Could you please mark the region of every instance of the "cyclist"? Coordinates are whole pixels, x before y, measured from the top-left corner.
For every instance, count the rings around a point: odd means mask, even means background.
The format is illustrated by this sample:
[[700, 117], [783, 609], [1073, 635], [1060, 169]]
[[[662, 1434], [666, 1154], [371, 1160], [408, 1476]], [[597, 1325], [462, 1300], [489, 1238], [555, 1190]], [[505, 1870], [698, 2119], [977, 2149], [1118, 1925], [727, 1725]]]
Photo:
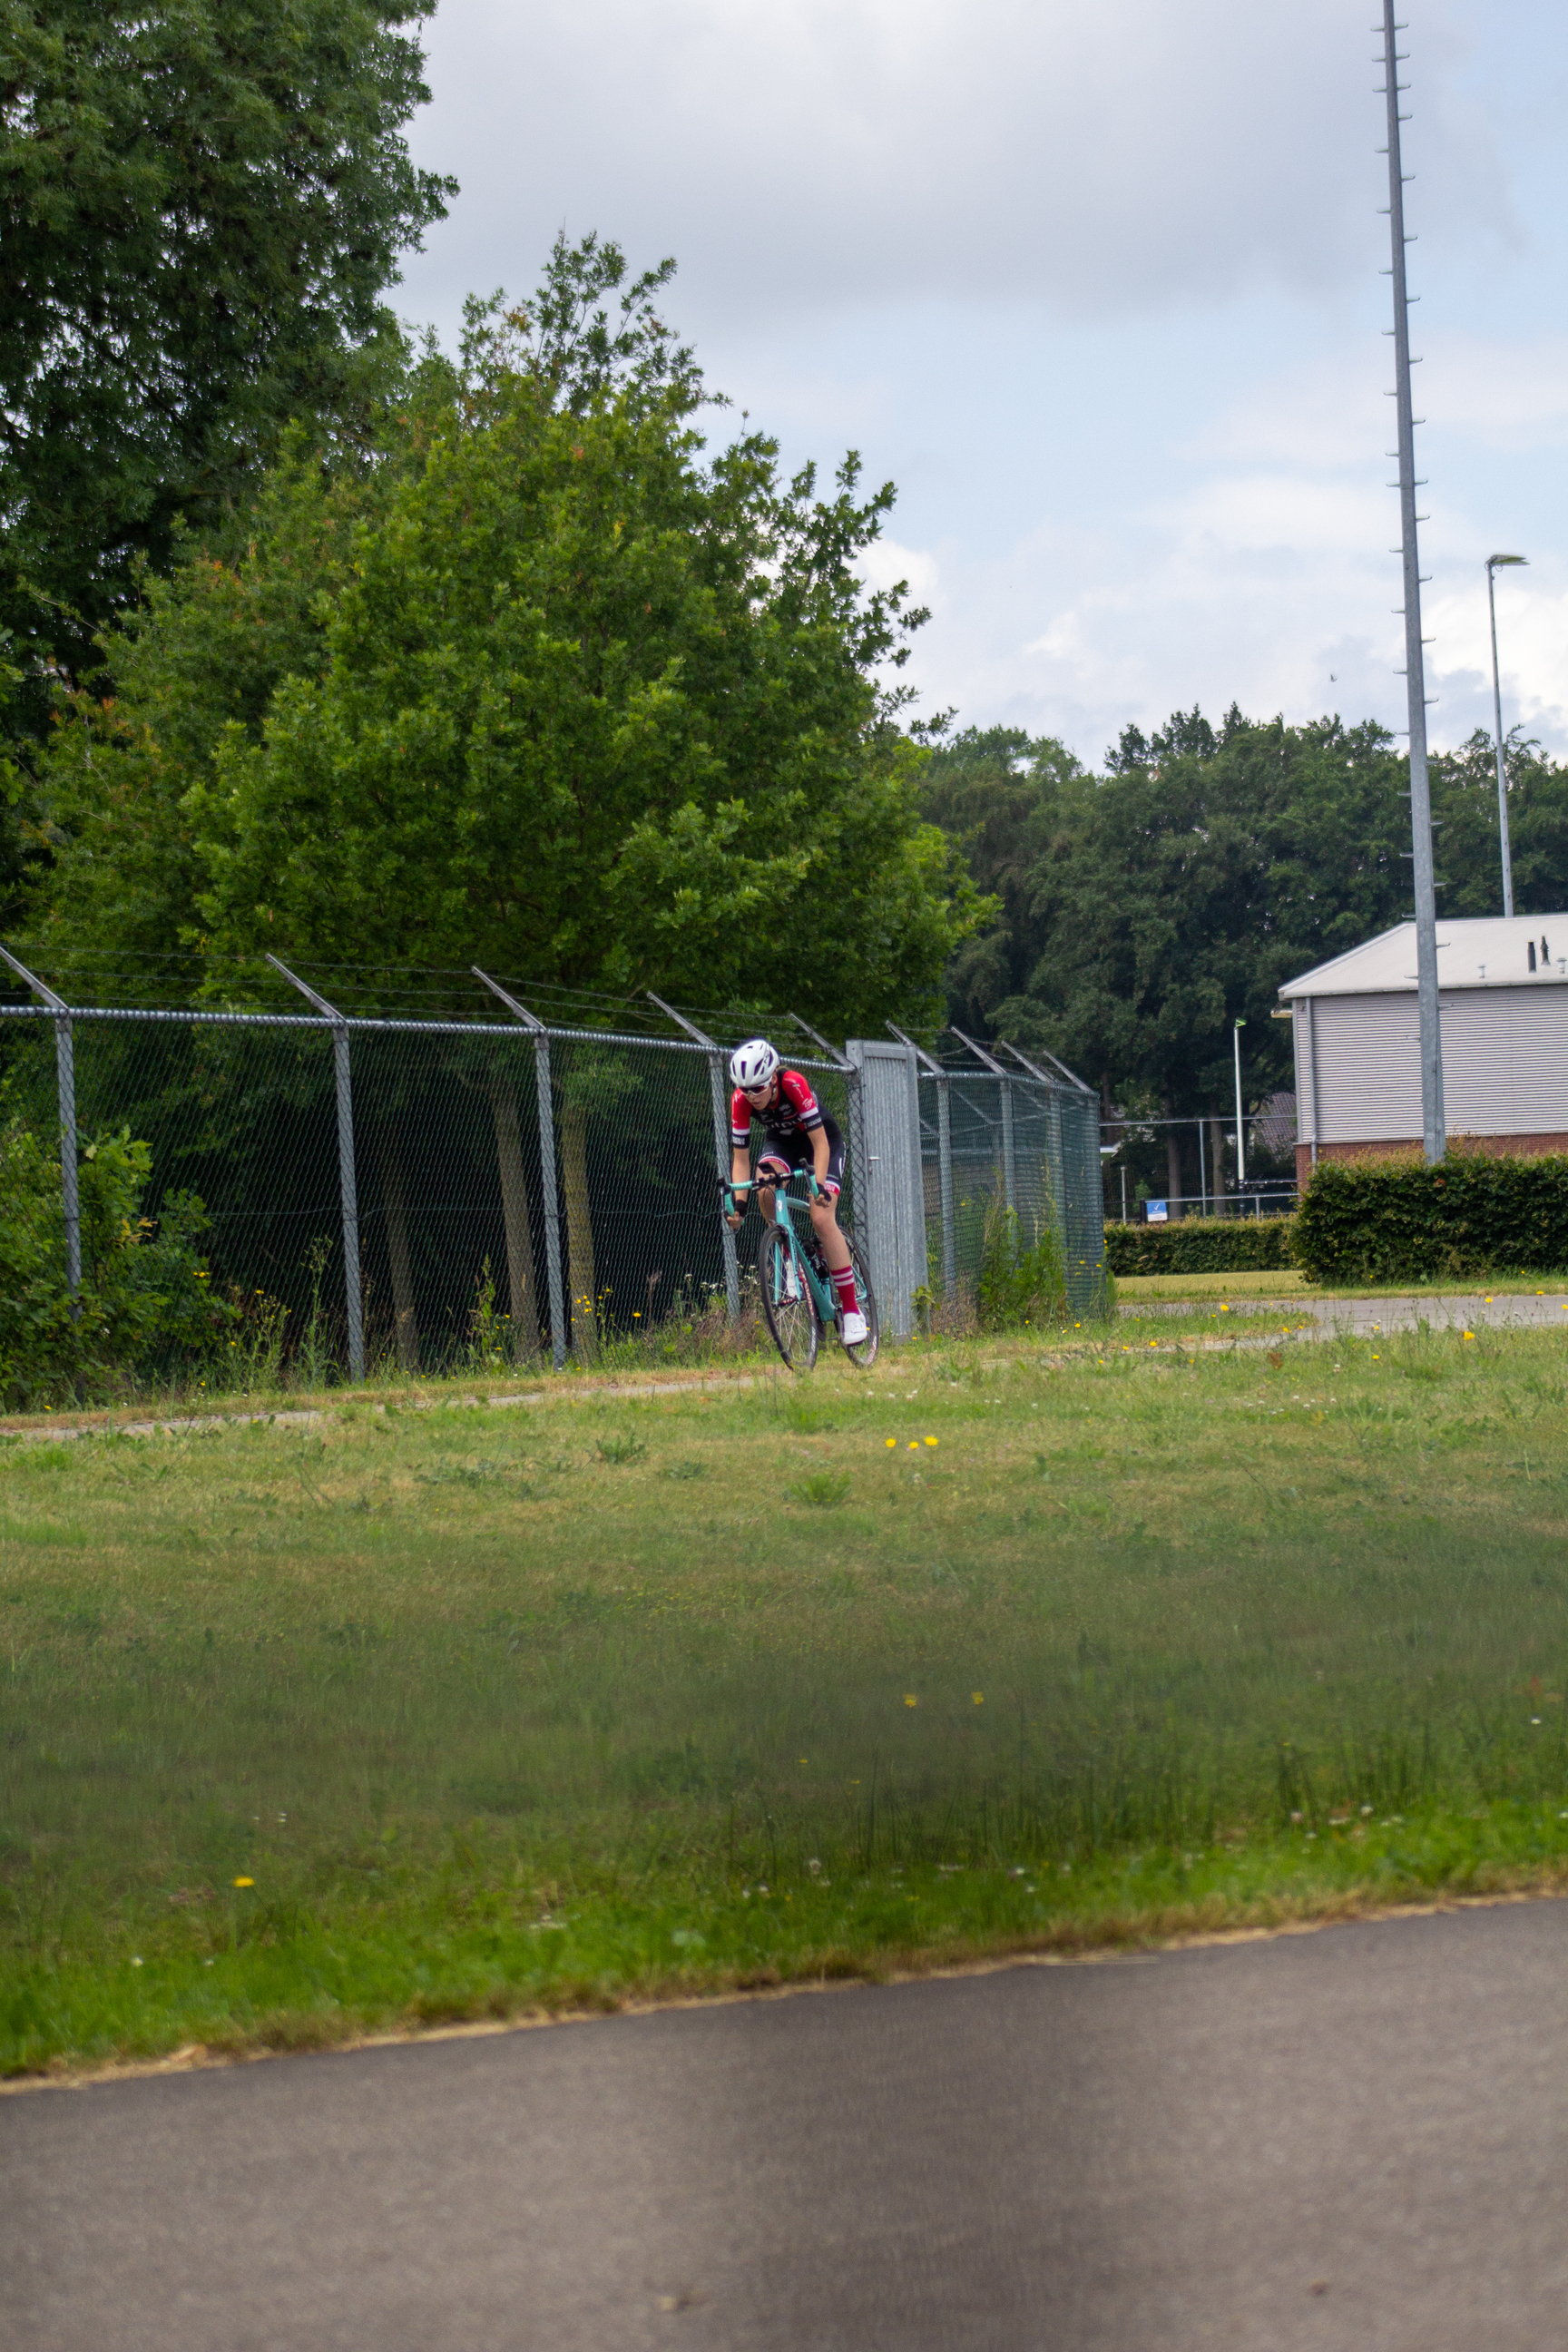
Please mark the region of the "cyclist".
[[[835, 1119], [821, 1108], [805, 1075], [781, 1066], [779, 1055], [767, 1040], [754, 1037], [738, 1047], [731, 1056], [731, 1100], [732, 1185], [746, 1185], [752, 1174], [748, 1154], [752, 1119], [763, 1126], [764, 1141], [756, 1167], [762, 1213], [771, 1220], [774, 1213], [773, 1191], [764, 1181], [769, 1171], [786, 1178], [791, 1171], [811, 1167], [820, 1195], [810, 1203], [813, 1226], [839, 1302], [842, 1342], [849, 1347], [866, 1340], [869, 1327], [858, 1306], [849, 1248], [837, 1224], [836, 1204], [844, 1179], [844, 1138]], [[739, 1212], [727, 1217], [732, 1230], [742, 1223]]]

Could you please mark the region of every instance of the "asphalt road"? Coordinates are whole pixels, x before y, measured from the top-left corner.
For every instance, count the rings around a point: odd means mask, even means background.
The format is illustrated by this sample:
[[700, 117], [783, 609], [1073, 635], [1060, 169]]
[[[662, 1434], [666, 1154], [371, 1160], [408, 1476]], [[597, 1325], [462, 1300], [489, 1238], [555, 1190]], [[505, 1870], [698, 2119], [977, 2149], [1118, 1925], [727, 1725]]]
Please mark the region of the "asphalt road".
[[0, 2339], [10, 2352], [641, 2352], [641, 2347], [779, 2352], [1195, 2352], [1218, 2347], [1539, 2352], [1568, 2343], [1568, 1902], [1543, 1902], [1342, 1927], [1267, 1942], [686, 2011], [38, 2093], [0, 2100]]

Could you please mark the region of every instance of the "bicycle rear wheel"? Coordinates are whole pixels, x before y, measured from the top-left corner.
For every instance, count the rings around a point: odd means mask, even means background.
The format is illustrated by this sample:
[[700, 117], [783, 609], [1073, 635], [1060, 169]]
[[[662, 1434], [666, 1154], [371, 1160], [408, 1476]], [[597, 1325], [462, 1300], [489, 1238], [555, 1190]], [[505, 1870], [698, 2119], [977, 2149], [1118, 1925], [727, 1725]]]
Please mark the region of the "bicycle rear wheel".
[[849, 1249], [855, 1276], [858, 1305], [868, 1324], [868, 1337], [864, 1341], [845, 1348], [845, 1353], [852, 1363], [862, 1369], [868, 1369], [876, 1360], [879, 1338], [878, 1307], [864, 1255], [852, 1230], [840, 1226]]
[[757, 1262], [763, 1313], [770, 1333], [786, 1367], [804, 1371], [811, 1370], [817, 1355], [819, 1327], [816, 1307], [804, 1275], [784, 1231], [775, 1223], [765, 1225], [759, 1243]]

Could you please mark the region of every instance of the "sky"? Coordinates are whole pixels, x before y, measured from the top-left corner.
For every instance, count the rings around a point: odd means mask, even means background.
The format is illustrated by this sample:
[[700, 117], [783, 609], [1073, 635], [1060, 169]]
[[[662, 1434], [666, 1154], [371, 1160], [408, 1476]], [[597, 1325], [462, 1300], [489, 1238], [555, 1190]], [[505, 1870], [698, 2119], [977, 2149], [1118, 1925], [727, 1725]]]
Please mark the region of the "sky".
[[[1384, 110], [1369, 0], [445, 0], [424, 29], [432, 98], [411, 131], [416, 159], [460, 181], [449, 217], [406, 262], [398, 309], [452, 339], [465, 292], [529, 289], [557, 230], [615, 237], [637, 268], [672, 254], [679, 265], [666, 312], [750, 425], [829, 473], [847, 447], [900, 493], [872, 576], [907, 580], [931, 614], [907, 671], [925, 711], [1059, 738], [1093, 767], [1129, 721], [1150, 730], [1177, 708], [1405, 724], [1394, 441]], [[1528, 556], [1497, 587], [1505, 721], [1568, 755], [1568, 15], [1550, 0], [1407, 0], [1401, 37], [1415, 396], [1431, 741], [1453, 745], [1492, 720], [1484, 558], [1496, 551]], [[739, 420], [710, 410], [707, 428], [721, 439]]]

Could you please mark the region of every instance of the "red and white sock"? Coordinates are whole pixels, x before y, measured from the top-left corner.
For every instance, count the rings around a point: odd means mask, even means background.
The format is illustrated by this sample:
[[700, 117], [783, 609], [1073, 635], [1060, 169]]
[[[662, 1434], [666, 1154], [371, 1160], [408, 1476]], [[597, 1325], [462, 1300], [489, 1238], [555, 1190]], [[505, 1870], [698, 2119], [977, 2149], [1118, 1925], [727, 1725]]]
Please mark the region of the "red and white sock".
[[832, 1269], [832, 1276], [842, 1311], [846, 1316], [858, 1311], [853, 1265]]

